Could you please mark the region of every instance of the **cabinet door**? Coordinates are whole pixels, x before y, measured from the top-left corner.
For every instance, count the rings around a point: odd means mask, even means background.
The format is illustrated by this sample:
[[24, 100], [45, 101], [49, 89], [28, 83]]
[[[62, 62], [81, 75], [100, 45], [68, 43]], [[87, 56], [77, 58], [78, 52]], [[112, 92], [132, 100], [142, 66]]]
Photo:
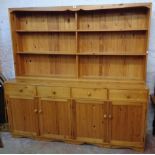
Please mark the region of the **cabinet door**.
[[61, 139], [70, 138], [71, 134], [71, 105], [70, 101], [66, 99], [53, 99], [41, 98], [39, 102], [39, 120], [40, 132], [40, 136], [43, 137], [57, 139]]
[[142, 147], [144, 143], [144, 135], [145, 127], [146, 113], [146, 109], [145, 107], [146, 103], [140, 102], [117, 101], [113, 101], [110, 108], [111, 112], [110, 117], [111, 118], [110, 122], [111, 138], [110, 137], [111, 144], [119, 145], [124, 146], [131, 146]]
[[95, 143], [102, 143], [106, 142], [107, 136], [107, 103], [102, 101], [84, 100], [75, 100], [73, 104], [75, 105], [75, 124], [76, 122], [75, 131], [76, 129], [75, 135], [77, 140], [86, 142]]
[[15, 134], [23, 136], [35, 136], [37, 133], [37, 104], [34, 98], [24, 97], [15, 97], [11, 96], [13, 97], [9, 97], [8, 102], [8, 112], [9, 120], [12, 132]]

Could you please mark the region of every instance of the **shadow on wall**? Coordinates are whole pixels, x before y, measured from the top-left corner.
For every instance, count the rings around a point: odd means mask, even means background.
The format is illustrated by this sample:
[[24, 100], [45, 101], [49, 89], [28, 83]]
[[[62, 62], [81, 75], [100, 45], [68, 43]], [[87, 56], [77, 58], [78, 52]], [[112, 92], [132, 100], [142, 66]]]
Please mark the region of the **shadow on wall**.
[[2, 72], [1, 61], [0, 63], [0, 74]]

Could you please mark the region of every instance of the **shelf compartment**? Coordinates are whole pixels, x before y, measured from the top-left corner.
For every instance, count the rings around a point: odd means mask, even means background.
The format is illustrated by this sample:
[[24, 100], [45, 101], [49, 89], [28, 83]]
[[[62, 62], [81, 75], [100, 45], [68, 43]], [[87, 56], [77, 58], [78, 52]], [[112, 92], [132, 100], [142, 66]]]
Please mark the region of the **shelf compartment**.
[[111, 79], [138, 80], [144, 80], [144, 75], [143, 71], [145, 64], [144, 65], [145, 59], [145, 58], [140, 56], [138, 57], [129, 56], [127, 57], [122, 56], [118, 57], [112, 56], [105, 56], [107, 57], [98, 56], [90, 57], [92, 56], [88, 56], [86, 57], [80, 57], [79, 60], [79, 76], [80, 78], [93, 79], [100, 79], [104, 78]]
[[20, 69], [19, 74], [18, 72], [19, 76], [37, 76], [41, 75], [42, 76], [59, 77], [75, 77], [76, 75], [76, 69], [75, 71], [76, 65], [76, 57], [74, 56], [65, 56], [67, 55], [62, 56], [56, 55], [58, 56], [40, 55], [21, 55], [19, 56], [21, 63], [22, 69]]
[[18, 20], [17, 27], [20, 31], [20, 29], [23, 30], [53, 30], [51, 29], [58, 30], [66, 30], [75, 29], [76, 25], [75, 24], [75, 12], [69, 11], [63, 11], [61, 12], [16, 12], [16, 16]]
[[90, 32], [80, 33], [79, 36], [78, 43], [78, 47], [79, 53], [86, 53], [84, 52], [93, 53], [100, 53], [97, 51], [99, 51], [106, 54], [106, 53], [110, 55], [110, 54], [112, 50], [112, 53], [120, 54], [121, 50], [123, 52], [122, 55], [127, 53], [127, 54], [135, 52], [135, 54], [137, 53], [142, 54], [146, 54], [146, 43], [147, 45], [146, 39], [146, 35], [147, 35], [145, 31], [143, 32], [140, 31], [136, 32], [99, 32], [94, 33]]
[[114, 9], [106, 10], [84, 11], [80, 11], [78, 14], [78, 29], [94, 30], [99, 29], [119, 29], [117, 30], [124, 29], [147, 29], [148, 25], [147, 20], [147, 14], [148, 10], [145, 8], [130, 8], [126, 9]]
[[23, 33], [19, 35], [20, 42], [21, 44], [19, 50], [20, 51], [39, 51], [37, 52], [46, 51], [54, 51], [61, 52], [66, 51], [66, 53], [71, 53], [71, 52], [76, 50], [75, 33], [47, 33], [43, 34], [33, 33], [32, 34], [28, 33]]

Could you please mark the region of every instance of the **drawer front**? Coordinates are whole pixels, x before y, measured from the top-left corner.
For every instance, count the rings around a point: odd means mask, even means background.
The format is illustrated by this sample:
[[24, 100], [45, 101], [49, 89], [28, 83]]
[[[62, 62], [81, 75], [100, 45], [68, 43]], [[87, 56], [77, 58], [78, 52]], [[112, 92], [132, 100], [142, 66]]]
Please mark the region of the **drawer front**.
[[143, 101], [147, 101], [148, 99], [148, 92], [144, 90], [110, 90], [109, 93], [109, 99], [112, 100], [128, 100]]
[[107, 99], [107, 91], [106, 89], [98, 88], [72, 88], [72, 97], [75, 98], [84, 98], [89, 99], [87, 98], [94, 99]]
[[8, 84], [6, 85], [5, 86], [5, 93], [6, 95], [17, 96], [35, 96], [36, 95], [36, 91], [35, 86], [26, 85], [12, 84]]
[[62, 87], [52, 87], [40, 86], [37, 88], [38, 96], [41, 97], [45, 97], [50, 98], [48, 97], [53, 98], [70, 98], [70, 88]]

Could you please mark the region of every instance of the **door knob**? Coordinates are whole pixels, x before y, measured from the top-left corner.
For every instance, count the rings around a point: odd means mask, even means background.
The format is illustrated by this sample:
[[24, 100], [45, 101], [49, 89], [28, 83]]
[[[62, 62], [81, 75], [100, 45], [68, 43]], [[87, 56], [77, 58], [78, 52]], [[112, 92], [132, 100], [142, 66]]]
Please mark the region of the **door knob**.
[[92, 93], [88, 92], [88, 96], [91, 96], [91, 94]]
[[107, 115], [105, 113], [103, 117], [106, 118], [107, 118]]
[[55, 91], [52, 92], [54, 96], [56, 93]]

